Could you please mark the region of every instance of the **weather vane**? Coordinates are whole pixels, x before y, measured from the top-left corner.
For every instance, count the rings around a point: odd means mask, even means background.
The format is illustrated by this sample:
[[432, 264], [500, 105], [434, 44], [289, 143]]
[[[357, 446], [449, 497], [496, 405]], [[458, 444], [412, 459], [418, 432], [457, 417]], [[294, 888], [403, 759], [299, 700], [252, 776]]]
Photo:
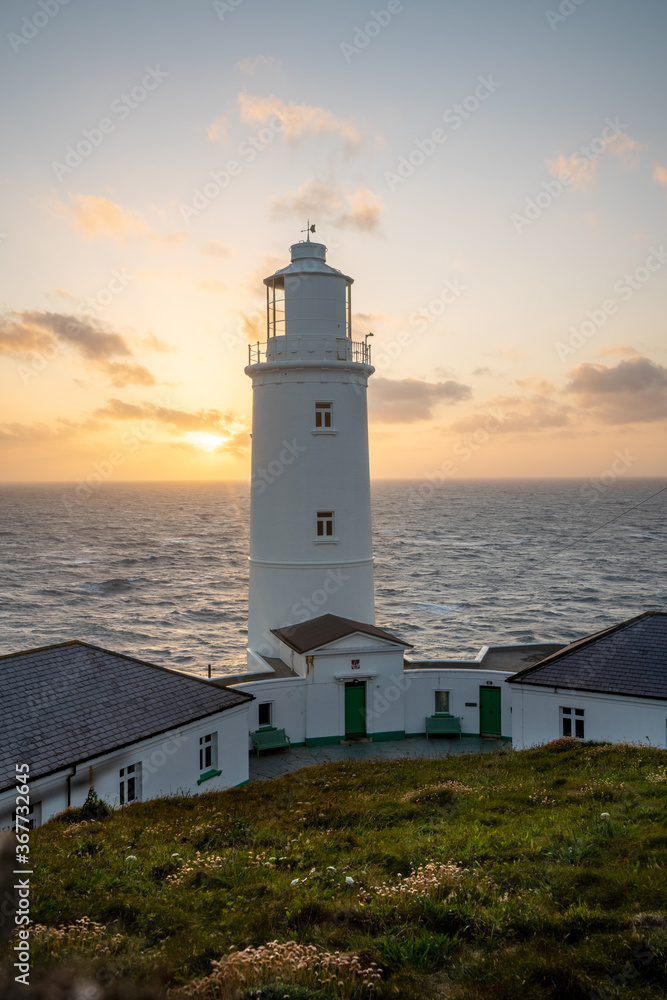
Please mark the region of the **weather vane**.
[[315, 228], [316, 230], [315, 223], [311, 225], [308, 218], [306, 229], [300, 230], [307, 233], [307, 241], [310, 241], [310, 232], [315, 233]]

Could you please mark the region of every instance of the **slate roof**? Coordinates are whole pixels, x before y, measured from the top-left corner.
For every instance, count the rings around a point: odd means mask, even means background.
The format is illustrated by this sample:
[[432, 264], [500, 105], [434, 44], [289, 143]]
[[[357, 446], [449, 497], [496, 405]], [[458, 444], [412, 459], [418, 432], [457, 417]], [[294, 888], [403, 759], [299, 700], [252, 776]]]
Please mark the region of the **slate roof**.
[[29, 763], [31, 778], [41, 777], [89, 759], [252, 700], [252, 695], [213, 686], [203, 679], [188, 677], [171, 670], [79, 641], [64, 643], [0, 657], [0, 791], [14, 785], [15, 763]]
[[326, 614], [305, 622], [277, 629], [270, 630], [286, 644], [299, 653], [305, 653], [311, 650], [330, 643], [338, 639], [358, 632], [403, 645], [408, 648], [413, 648], [411, 645], [385, 630], [378, 627], [330, 614]]
[[657, 699], [667, 699], [667, 612], [647, 612], [641, 615], [605, 630], [577, 641], [506, 679], [508, 683], [542, 686]]

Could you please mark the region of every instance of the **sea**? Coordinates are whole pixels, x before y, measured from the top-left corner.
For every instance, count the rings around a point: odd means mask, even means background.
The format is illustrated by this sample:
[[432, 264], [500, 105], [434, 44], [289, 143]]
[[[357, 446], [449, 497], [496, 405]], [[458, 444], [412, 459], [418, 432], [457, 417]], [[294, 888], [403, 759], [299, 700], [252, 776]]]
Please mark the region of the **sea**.
[[[405, 481], [377, 481], [372, 484], [372, 502], [377, 624], [398, 634], [413, 646], [410, 656], [420, 659], [474, 657], [483, 645], [575, 640], [648, 610], [667, 610], [667, 479], [618, 479], [612, 480], [456, 480], [439, 484]], [[250, 496], [248, 483], [226, 482], [150, 483], [100, 483], [86, 490], [71, 484], [7, 484], [0, 487], [0, 653], [10, 653], [75, 639], [201, 675], [239, 673], [245, 669]]]

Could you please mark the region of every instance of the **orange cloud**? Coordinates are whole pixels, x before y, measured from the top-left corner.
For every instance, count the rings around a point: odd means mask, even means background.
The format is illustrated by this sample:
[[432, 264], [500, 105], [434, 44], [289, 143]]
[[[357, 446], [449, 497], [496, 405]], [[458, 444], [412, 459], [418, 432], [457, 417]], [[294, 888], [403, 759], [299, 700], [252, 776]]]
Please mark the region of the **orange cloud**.
[[653, 179], [659, 184], [663, 186], [667, 186], [667, 169], [659, 164], [656, 164], [653, 173]]
[[239, 107], [241, 122], [254, 125], [265, 125], [277, 118], [276, 126], [287, 145], [295, 145], [305, 139], [320, 137], [327, 134], [336, 135], [343, 139], [348, 150], [358, 148], [366, 137], [358, 123], [352, 119], [342, 119], [324, 108], [291, 102], [288, 104], [276, 96], [260, 97], [242, 93], [239, 97]]
[[276, 197], [273, 201], [271, 210], [274, 218], [281, 219], [296, 216], [318, 217], [338, 228], [369, 232], [378, 229], [381, 213], [384, 206], [381, 198], [369, 190], [361, 187], [354, 192], [341, 191], [325, 183], [316, 181], [307, 181], [295, 192]]
[[71, 205], [58, 200], [54, 207], [55, 214], [65, 219], [84, 239], [89, 240], [102, 236], [107, 237], [123, 242], [132, 236], [141, 236], [150, 235], [152, 231], [148, 223], [138, 214], [126, 209], [104, 197], [84, 194], [69, 194]]

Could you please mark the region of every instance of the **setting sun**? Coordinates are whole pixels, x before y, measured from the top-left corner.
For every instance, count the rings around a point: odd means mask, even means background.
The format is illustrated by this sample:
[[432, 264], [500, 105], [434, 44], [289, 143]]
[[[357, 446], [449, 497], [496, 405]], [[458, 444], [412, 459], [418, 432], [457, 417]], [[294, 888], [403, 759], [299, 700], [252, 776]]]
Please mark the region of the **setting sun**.
[[208, 452], [212, 452], [219, 448], [224, 443], [225, 439], [217, 435], [203, 432], [192, 432], [187, 435], [187, 440], [201, 449]]

